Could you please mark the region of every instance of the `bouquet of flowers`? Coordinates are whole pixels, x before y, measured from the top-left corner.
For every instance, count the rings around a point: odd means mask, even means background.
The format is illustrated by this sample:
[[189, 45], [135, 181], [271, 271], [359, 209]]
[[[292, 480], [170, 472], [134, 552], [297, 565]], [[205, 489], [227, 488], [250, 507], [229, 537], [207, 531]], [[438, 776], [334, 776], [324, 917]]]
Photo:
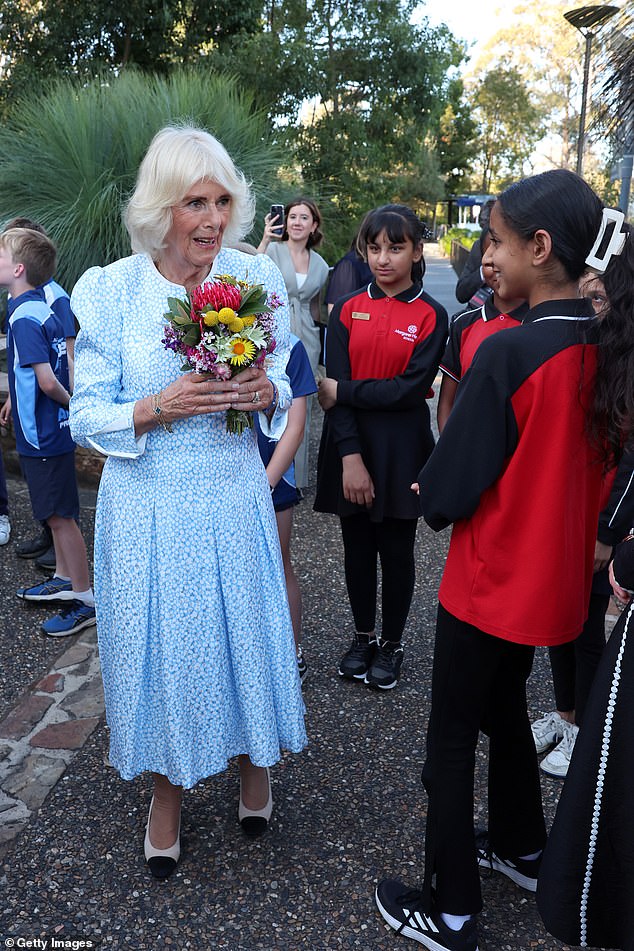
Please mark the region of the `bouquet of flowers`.
[[[267, 355], [275, 349], [273, 313], [282, 304], [276, 294], [268, 295], [262, 285], [251, 285], [230, 275], [218, 275], [211, 281], [197, 287], [184, 299], [168, 298], [169, 311], [164, 315], [167, 324], [162, 341], [165, 348], [186, 357], [181, 369], [209, 375], [218, 380], [228, 380], [246, 367], [263, 367]], [[227, 413], [227, 431], [240, 434], [253, 425], [253, 413], [230, 409]]]

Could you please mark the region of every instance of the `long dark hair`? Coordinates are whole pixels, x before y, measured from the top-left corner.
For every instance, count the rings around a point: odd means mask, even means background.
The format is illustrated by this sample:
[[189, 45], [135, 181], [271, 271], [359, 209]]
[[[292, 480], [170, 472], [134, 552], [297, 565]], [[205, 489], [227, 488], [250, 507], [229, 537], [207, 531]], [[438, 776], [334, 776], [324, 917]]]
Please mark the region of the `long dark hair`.
[[624, 224], [621, 229], [627, 235], [621, 254], [612, 257], [603, 275], [599, 275], [603, 282], [608, 302], [605, 315], [601, 318], [599, 330], [600, 338], [596, 388], [590, 427], [595, 442], [603, 447], [607, 463], [618, 463], [624, 448], [631, 441], [634, 424], [634, 227]]
[[[389, 242], [402, 243], [408, 240], [416, 247], [423, 242], [426, 231], [425, 225], [409, 207], [401, 204], [389, 204], [377, 208], [367, 214], [361, 225], [357, 241], [357, 249], [361, 257], [367, 262], [367, 245], [375, 241], [379, 234], [385, 229]], [[413, 263], [411, 271], [412, 283], [421, 282], [425, 271], [425, 263], [422, 256], [420, 261]]]

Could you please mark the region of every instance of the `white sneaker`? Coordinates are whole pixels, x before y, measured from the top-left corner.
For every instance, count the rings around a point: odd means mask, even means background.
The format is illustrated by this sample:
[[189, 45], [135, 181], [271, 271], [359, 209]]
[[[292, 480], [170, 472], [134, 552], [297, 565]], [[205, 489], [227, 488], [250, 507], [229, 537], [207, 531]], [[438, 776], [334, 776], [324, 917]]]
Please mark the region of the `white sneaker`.
[[552, 711], [534, 722], [531, 727], [537, 754], [542, 753], [559, 743], [562, 739], [564, 735], [564, 729], [567, 724], [557, 711]]
[[548, 775], [558, 778], [565, 778], [567, 774], [576, 740], [579, 731], [579, 727], [573, 724], [566, 723], [563, 737], [559, 744], [544, 758], [540, 764], [540, 768]]
[[11, 527], [10, 522], [8, 516], [3, 514], [4, 515], [0, 515], [0, 546], [6, 545], [9, 540], [11, 532]]

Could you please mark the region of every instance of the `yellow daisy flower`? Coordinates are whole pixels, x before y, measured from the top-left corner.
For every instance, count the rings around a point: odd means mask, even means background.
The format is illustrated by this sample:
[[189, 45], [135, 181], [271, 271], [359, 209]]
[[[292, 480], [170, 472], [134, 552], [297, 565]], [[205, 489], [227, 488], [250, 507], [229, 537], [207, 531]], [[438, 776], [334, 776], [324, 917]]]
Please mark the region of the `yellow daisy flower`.
[[240, 366], [251, 360], [255, 354], [256, 348], [250, 341], [242, 338], [237, 338], [230, 343], [230, 347], [232, 354], [230, 358], [230, 363], [234, 365]]

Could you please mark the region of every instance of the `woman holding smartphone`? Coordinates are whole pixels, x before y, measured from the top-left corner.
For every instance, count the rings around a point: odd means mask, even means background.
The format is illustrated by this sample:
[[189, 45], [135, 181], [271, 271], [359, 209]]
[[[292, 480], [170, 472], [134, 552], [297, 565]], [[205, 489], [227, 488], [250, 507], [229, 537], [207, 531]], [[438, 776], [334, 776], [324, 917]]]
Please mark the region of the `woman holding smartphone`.
[[[265, 218], [264, 234], [257, 249], [259, 253], [266, 253], [277, 265], [283, 276], [289, 297], [291, 330], [303, 343], [307, 352], [313, 374], [316, 376], [321, 350], [319, 327], [319, 301], [321, 290], [327, 280], [329, 271], [327, 263], [314, 249], [322, 243], [321, 215], [315, 202], [308, 198], [300, 196], [287, 204], [284, 210], [283, 231], [279, 232], [279, 215], [268, 214]], [[306, 434], [298, 450], [295, 460], [296, 486], [301, 489], [309, 484], [308, 438], [311, 418], [312, 396], [307, 401]]]

